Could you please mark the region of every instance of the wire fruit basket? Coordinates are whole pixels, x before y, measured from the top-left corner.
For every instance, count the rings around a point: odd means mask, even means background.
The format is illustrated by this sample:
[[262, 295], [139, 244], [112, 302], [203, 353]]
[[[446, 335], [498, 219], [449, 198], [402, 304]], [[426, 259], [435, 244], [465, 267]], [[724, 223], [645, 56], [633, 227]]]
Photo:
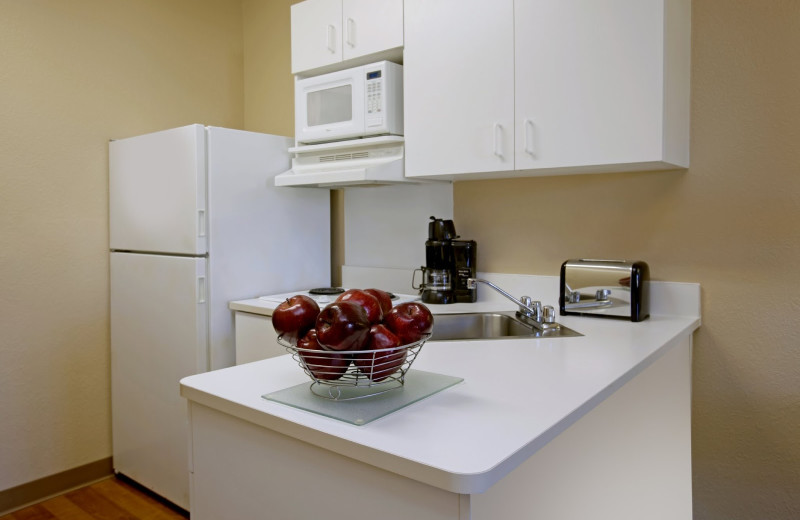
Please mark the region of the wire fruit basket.
[[279, 336], [278, 343], [284, 347], [312, 380], [310, 388], [315, 395], [329, 400], [340, 401], [359, 399], [378, 395], [404, 386], [406, 374], [430, 334], [426, 334], [422, 339], [413, 343], [385, 349], [350, 351], [335, 351], [304, 349], [291, 344]]

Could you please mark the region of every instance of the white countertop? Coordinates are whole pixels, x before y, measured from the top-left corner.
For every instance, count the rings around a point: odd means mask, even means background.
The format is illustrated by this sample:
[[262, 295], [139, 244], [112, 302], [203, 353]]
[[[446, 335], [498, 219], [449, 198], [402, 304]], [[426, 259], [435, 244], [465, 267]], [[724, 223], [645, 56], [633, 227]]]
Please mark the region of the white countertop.
[[[429, 341], [423, 347], [412, 368], [464, 378], [464, 382], [365, 425], [357, 426], [263, 399], [261, 395], [287, 388], [309, 380], [292, 358], [287, 355], [188, 377], [181, 381], [181, 394], [190, 400], [318, 446], [440, 488], [459, 493], [481, 493], [488, 488], [700, 326], [700, 316], [656, 315], [640, 323], [584, 317], [559, 317], [559, 322], [585, 335], [581, 337], [545, 339], [506, 339], [490, 341]], [[513, 309], [514, 306], [496, 301], [430, 307], [434, 313]], [[231, 309], [253, 312], [255, 301], [231, 303]], [[699, 287], [685, 284], [690, 298], [699, 300]]]
[[[239, 311], [268, 316], [271, 316], [275, 308], [287, 297], [299, 293], [296, 291], [273, 296], [264, 296], [256, 298], [235, 301], [229, 302], [229, 309], [235, 311]], [[420, 298], [415, 294], [398, 294], [392, 304], [415, 300]], [[324, 307], [327, 303], [335, 301], [337, 295], [326, 296], [321, 300], [317, 300], [320, 307]]]

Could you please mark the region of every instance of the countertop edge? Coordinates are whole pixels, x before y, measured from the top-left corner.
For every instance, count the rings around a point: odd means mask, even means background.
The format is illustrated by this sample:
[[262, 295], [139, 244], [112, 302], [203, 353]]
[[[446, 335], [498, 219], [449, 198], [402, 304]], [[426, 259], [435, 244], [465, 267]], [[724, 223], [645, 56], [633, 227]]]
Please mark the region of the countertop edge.
[[237, 418], [352, 459], [438, 488], [457, 493], [466, 493], [481, 492], [489, 488], [496, 480], [488, 482], [484, 474], [461, 476], [373, 448], [276, 416], [210, 394], [181, 382], [180, 395], [190, 401], [227, 414]]

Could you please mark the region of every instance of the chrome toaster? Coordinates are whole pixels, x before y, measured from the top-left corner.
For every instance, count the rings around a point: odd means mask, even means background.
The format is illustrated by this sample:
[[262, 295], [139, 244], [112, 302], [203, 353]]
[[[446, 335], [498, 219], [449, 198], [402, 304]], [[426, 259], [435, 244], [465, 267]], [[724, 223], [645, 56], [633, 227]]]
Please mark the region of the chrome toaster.
[[560, 272], [560, 289], [559, 302], [561, 315], [589, 316], [629, 320], [637, 323], [649, 317], [649, 266], [643, 261], [584, 259], [570, 259], [562, 264]]

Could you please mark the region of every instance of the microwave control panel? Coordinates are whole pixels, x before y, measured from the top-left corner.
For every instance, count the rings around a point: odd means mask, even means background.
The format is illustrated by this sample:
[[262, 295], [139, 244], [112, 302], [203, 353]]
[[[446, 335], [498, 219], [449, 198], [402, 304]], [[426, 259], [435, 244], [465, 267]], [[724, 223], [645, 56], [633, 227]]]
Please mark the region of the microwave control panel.
[[363, 76], [365, 88], [365, 113], [364, 117], [365, 129], [365, 135], [375, 135], [386, 134], [403, 135], [403, 124], [402, 120], [403, 110], [402, 66], [391, 62], [384, 61], [364, 66], [363, 71]]
[[385, 110], [383, 98], [384, 82], [384, 77], [382, 68], [375, 70], [366, 70], [366, 90], [367, 94], [366, 105], [367, 112], [366, 119], [366, 127], [379, 126], [383, 124], [383, 117]]

